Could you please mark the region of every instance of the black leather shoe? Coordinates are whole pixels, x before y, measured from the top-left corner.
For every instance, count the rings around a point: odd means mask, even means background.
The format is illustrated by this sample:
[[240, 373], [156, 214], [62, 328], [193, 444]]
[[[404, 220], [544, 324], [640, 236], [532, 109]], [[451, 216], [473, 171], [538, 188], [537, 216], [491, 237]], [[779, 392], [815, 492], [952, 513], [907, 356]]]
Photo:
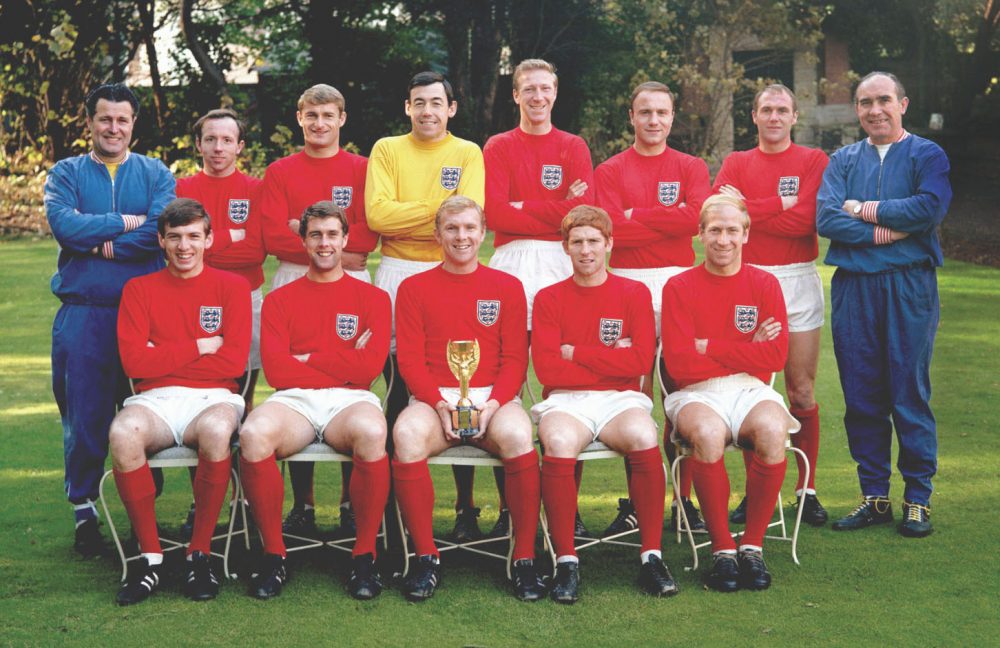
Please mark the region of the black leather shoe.
[[739, 589], [739, 566], [735, 556], [728, 553], [714, 554], [712, 567], [707, 577], [707, 583], [710, 588], [725, 593], [734, 592]]
[[545, 588], [532, 559], [523, 559], [514, 562], [512, 570], [512, 583], [515, 595], [520, 601], [532, 602], [545, 597]]
[[416, 602], [425, 601], [433, 596], [440, 581], [440, 565], [436, 556], [430, 555], [420, 556], [413, 573], [408, 577], [403, 586], [403, 593], [408, 600]]
[[[692, 532], [702, 532], [706, 531], [706, 527], [698, 509], [689, 498], [682, 497], [682, 500], [687, 521], [690, 526]], [[669, 531], [676, 532], [680, 519], [677, 507], [676, 500], [671, 506], [671, 516], [667, 527]]]
[[890, 523], [893, 519], [891, 501], [887, 498], [875, 496], [866, 496], [858, 506], [849, 514], [833, 523], [832, 530], [853, 530], [862, 529], [877, 524]]
[[476, 507], [465, 509], [461, 509], [456, 512], [455, 525], [451, 535], [451, 539], [459, 543], [474, 541], [482, 538], [483, 536], [478, 526], [478, 519], [481, 509]]
[[116, 595], [116, 601], [118, 605], [125, 606], [139, 603], [147, 599], [159, 586], [161, 565], [150, 566], [145, 557], [140, 557], [129, 570], [126, 581]]
[[550, 595], [553, 601], [564, 604], [573, 604], [579, 599], [579, 587], [580, 579], [578, 562], [563, 562], [556, 565], [556, 573]]
[[646, 592], [654, 596], [660, 597], [676, 595], [679, 591], [678, 587], [667, 567], [660, 558], [655, 556], [650, 556], [649, 560], [641, 565], [639, 573], [639, 585]]
[[[804, 493], [805, 500], [802, 506], [802, 520], [808, 524], [816, 527], [823, 526], [828, 520], [828, 513], [819, 501], [816, 494]], [[801, 498], [800, 496], [796, 502], [796, 509]]]
[[251, 578], [251, 595], [262, 600], [270, 599], [280, 595], [284, 584], [290, 578], [286, 565], [286, 559], [282, 556], [274, 554], [264, 554], [258, 573], [253, 574]]
[[930, 519], [930, 507], [904, 501], [903, 510], [904, 516], [902, 521], [898, 526], [899, 533], [905, 537], [916, 538], [925, 537], [929, 535], [934, 531]]
[[293, 507], [283, 522], [282, 527], [282, 533], [295, 536], [314, 538], [319, 535], [315, 520], [315, 509], [297, 508]]
[[740, 584], [743, 589], [754, 590], [765, 590], [771, 585], [771, 576], [764, 561], [761, 551], [746, 549], [738, 552], [738, 560], [740, 580]]
[[592, 538], [593, 536], [586, 527], [583, 522], [578, 511], [576, 512], [574, 523], [574, 536], [578, 538]]
[[108, 554], [108, 547], [104, 539], [99, 530], [99, 520], [96, 518], [90, 518], [75, 528], [74, 550], [84, 558], [89, 558], [102, 556]]
[[383, 584], [374, 563], [374, 557], [372, 553], [361, 555], [353, 558], [353, 568], [348, 581], [348, 591], [353, 598], [360, 600], [370, 600], [378, 596], [383, 591]]
[[187, 578], [185, 584], [185, 594], [191, 601], [204, 601], [214, 599], [218, 595], [220, 584], [211, 568], [210, 557], [199, 551], [195, 551], [191, 555], [190, 559], [187, 563], [188, 569]]
[[630, 499], [626, 498], [619, 498], [618, 503], [618, 512], [616, 517], [603, 532], [602, 537], [606, 537], [630, 531], [636, 529], [638, 526], [637, 518], [634, 507]]
[[733, 524], [746, 524], [746, 518], [747, 498], [744, 496], [738, 506], [729, 515], [729, 521]]
[[511, 531], [510, 513], [508, 509], [501, 509], [497, 521], [493, 527], [488, 533], [488, 537], [495, 538], [504, 538], [509, 536]]

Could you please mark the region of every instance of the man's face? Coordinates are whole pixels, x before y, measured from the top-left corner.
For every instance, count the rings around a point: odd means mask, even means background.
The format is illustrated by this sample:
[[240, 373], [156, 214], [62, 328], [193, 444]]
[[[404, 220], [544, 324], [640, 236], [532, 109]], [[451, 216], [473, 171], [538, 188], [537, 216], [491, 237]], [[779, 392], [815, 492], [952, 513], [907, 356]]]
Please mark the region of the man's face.
[[665, 143], [670, 133], [674, 117], [673, 107], [671, 99], [667, 93], [654, 91], [642, 91], [637, 96], [629, 112], [630, 120], [635, 132], [636, 140], [645, 147], [659, 147]]
[[793, 99], [786, 92], [767, 92], [760, 96], [756, 109], [752, 111], [752, 118], [758, 130], [758, 137], [761, 142], [778, 145], [776, 144], [790, 143], [792, 127], [797, 123], [798, 114], [794, 109]]
[[323, 149], [339, 145], [339, 138], [340, 130], [346, 121], [346, 112], [342, 112], [335, 103], [313, 104], [306, 103], [296, 114], [297, 121], [303, 132], [304, 140], [307, 147], [315, 149]]
[[873, 144], [889, 144], [898, 140], [902, 132], [902, 118], [908, 106], [908, 98], [904, 97], [900, 99], [897, 95], [895, 84], [889, 77], [876, 76], [861, 84], [857, 89], [855, 109], [862, 127], [869, 136]]
[[568, 239], [563, 242], [564, 249], [571, 258], [575, 277], [582, 279], [597, 275], [605, 269], [606, 255], [612, 250], [612, 241], [605, 238], [602, 231], [592, 226], [576, 226], [569, 231]]
[[112, 102], [105, 99], [99, 99], [95, 108], [94, 115], [88, 118], [87, 123], [92, 135], [92, 142], [94, 153], [104, 161], [120, 161], [124, 155], [130, 144], [135, 118], [131, 104], [127, 101], [119, 102]]
[[231, 174], [235, 169], [237, 159], [244, 147], [244, 141], [239, 139], [239, 128], [235, 120], [228, 118], [210, 119], [202, 124], [201, 135], [196, 141], [196, 146], [203, 159], [203, 167], [209, 175], [224, 176]]
[[340, 219], [334, 216], [323, 218], [313, 218], [309, 220], [304, 240], [304, 245], [310, 260], [310, 266], [317, 271], [326, 272], [334, 269], [340, 265], [342, 253], [347, 241]]
[[457, 108], [457, 102], [449, 103], [445, 89], [443, 84], [439, 82], [424, 86], [418, 86], [411, 88], [409, 98], [405, 103], [405, 112], [411, 118], [412, 133], [419, 141], [439, 141], [446, 136], [448, 120], [456, 114]]
[[546, 70], [540, 69], [527, 71], [519, 76], [517, 86], [513, 92], [513, 97], [520, 110], [521, 120], [537, 126], [551, 124], [551, 112], [557, 97], [556, 77]]
[[468, 209], [458, 213], [444, 215], [435, 230], [435, 238], [441, 244], [446, 260], [455, 265], [467, 265], [475, 262], [478, 258], [478, 253], [485, 236], [485, 230], [480, 216], [475, 209]]
[[748, 232], [744, 225], [744, 217], [741, 211], [732, 205], [723, 205], [707, 214], [704, 225], [700, 230], [699, 238], [703, 244], [705, 252], [705, 263], [708, 270], [721, 271], [738, 269], [742, 261], [741, 254], [742, 248], [748, 239]]
[[202, 272], [205, 250], [211, 246], [212, 234], [206, 231], [204, 220], [198, 219], [188, 224], [176, 227], [167, 226], [164, 234], [159, 236], [160, 247], [164, 250], [169, 271], [176, 276], [184, 278], [196, 276]]

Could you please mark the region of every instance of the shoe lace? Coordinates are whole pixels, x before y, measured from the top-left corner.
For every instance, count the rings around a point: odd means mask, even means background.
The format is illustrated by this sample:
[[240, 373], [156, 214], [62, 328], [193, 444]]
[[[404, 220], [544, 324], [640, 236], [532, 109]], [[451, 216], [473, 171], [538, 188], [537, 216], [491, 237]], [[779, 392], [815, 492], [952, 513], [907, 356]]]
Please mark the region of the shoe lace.
[[923, 522], [929, 514], [929, 507], [912, 503], [907, 503], [907, 521], [919, 522]]

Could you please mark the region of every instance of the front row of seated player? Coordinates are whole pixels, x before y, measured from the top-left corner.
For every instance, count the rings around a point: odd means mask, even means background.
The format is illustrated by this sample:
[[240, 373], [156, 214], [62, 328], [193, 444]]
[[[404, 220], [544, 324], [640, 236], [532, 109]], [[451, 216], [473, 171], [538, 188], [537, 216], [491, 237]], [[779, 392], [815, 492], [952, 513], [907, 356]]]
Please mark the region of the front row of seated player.
[[[166, 208], [158, 225], [168, 268], [127, 284], [119, 321], [122, 361], [138, 390], [113, 423], [110, 436], [116, 482], [142, 551], [118, 595], [120, 605], [142, 602], [158, 587], [162, 560], [154, 511], [155, 489], [145, 457], [174, 444], [198, 448], [199, 462], [194, 486], [197, 516], [189, 552], [185, 593], [195, 601], [215, 598], [219, 585], [208, 560], [210, 538], [227, 491], [230, 441], [240, 428], [242, 482], [263, 539], [264, 556], [251, 584], [251, 595], [265, 599], [279, 595], [288, 577], [281, 527], [283, 481], [275, 462], [318, 440], [354, 457], [350, 491], [358, 519], [348, 591], [357, 599], [374, 599], [384, 587], [375, 566], [376, 537], [390, 486], [386, 423], [370, 387], [388, 354], [391, 320], [388, 294], [344, 274], [340, 259], [349, 233], [344, 211], [330, 202], [315, 203], [301, 216], [300, 231], [310, 262], [306, 275], [267, 296], [263, 311], [262, 358], [267, 379], [277, 391], [239, 426], [243, 405], [232, 377], [243, 372], [249, 344], [249, 289], [242, 278], [203, 266], [203, 256], [212, 239], [208, 217], [198, 202], [179, 198]], [[443, 203], [437, 215], [435, 237], [444, 251], [443, 264], [402, 282], [396, 308], [399, 369], [413, 395], [394, 427], [392, 469], [397, 501], [419, 558], [402, 588], [413, 602], [431, 598], [442, 577], [432, 531], [434, 494], [426, 459], [462, 442], [451, 425], [459, 394], [446, 354], [449, 340], [478, 340], [481, 357], [468, 394], [479, 412], [479, 433], [468, 441], [502, 459], [514, 535], [512, 585], [519, 600], [577, 601], [581, 574], [572, 536], [577, 505], [574, 465], [581, 451], [596, 439], [627, 457], [632, 468], [628, 486], [641, 529], [639, 586], [654, 596], [671, 596], [679, 591], [660, 554], [666, 482], [650, 400], [638, 387], [655, 360], [655, 332], [650, 293], [644, 285], [607, 273], [605, 260], [612, 246], [611, 221], [603, 209], [576, 206], [562, 222], [563, 245], [573, 264], [573, 276], [538, 293], [533, 318], [532, 357], [546, 397], [526, 414], [516, 394], [527, 377], [528, 349], [525, 295], [516, 277], [480, 265], [477, 255], [486, 233], [483, 212], [475, 202], [457, 195]], [[785, 471], [784, 442], [797, 424], [765, 379], [784, 364], [787, 348], [784, 303], [774, 276], [741, 263], [750, 222], [740, 199], [714, 195], [702, 208], [699, 234], [706, 248], [705, 263], [672, 279], [664, 290], [664, 331], [666, 368], [680, 388], [664, 404], [676, 436], [693, 447], [694, 482], [712, 539], [715, 558], [707, 583], [716, 590], [765, 589], [771, 581], [759, 547]], [[725, 518], [729, 489], [721, 458], [725, 444], [738, 441], [756, 454], [748, 479], [748, 524], [738, 554]], [[556, 578], [546, 585], [534, 563], [534, 545], [542, 500], [557, 556]], [[544, 456], [541, 469], [532, 439], [533, 418]]]

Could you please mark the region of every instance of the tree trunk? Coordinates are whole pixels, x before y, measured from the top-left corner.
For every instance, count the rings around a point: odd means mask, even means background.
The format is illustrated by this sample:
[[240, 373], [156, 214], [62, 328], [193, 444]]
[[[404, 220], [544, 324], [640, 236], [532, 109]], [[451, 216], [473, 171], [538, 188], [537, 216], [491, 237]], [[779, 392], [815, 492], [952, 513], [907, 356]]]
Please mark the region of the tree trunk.
[[193, 22], [192, 11], [196, 0], [182, 0], [181, 29], [188, 47], [206, 78], [215, 86], [220, 97], [220, 104], [224, 107], [230, 107], [234, 101], [228, 92], [228, 85], [221, 71], [209, 57], [205, 50], [197, 39], [196, 33], [197, 25]]
[[158, 64], [158, 59], [155, 47], [155, 23], [154, 18], [155, 0], [143, 0], [137, 4], [142, 26], [142, 36], [148, 59], [153, 90], [154, 109], [157, 124], [161, 132], [165, 126], [168, 105], [162, 85]]

